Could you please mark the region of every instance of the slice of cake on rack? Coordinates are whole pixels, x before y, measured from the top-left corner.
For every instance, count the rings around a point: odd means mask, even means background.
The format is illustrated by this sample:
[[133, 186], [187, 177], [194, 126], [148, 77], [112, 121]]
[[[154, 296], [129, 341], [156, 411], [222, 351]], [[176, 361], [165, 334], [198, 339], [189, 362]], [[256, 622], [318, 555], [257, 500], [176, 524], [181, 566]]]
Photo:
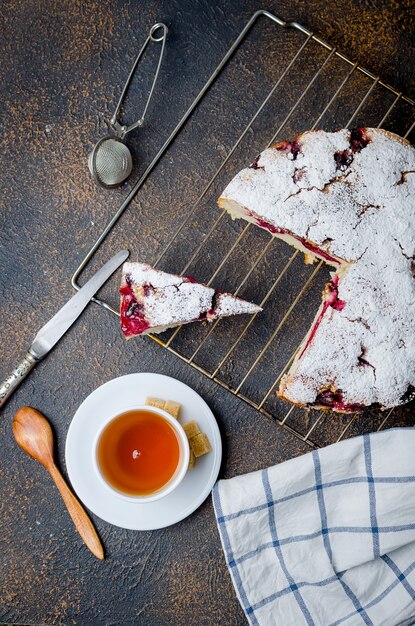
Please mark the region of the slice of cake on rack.
[[322, 305], [287, 374], [283, 375], [278, 393], [281, 397], [301, 406], [345, 412], [358, 412], [366, 408], [387, 408], [407, 402], [415, 397], [415, 151], [407, 141], [387, 131], [369, 128], [333, 132], [307, 131], [292, 142], [283, 142], [261, 153], [250, 166], [236, 175], [222, 194], [218, 203], [234, 217], [241, 217], [267, 230], [305, 253], [307, 261], [322, 259], [336, 269], [324, 291]]
[[252, 314], [262, 311], [260, 307], [228, 293], [218, 291], [200, 283], [188, 276], [180, 276], [164, 272], [142, 263], [125, 263], [123, 267], [121, 289], [121, 330], [127, 338], [150, 333], [159, 333], [176, 326], [196, 321], [209, 321], [219, 318], [242, 314]]

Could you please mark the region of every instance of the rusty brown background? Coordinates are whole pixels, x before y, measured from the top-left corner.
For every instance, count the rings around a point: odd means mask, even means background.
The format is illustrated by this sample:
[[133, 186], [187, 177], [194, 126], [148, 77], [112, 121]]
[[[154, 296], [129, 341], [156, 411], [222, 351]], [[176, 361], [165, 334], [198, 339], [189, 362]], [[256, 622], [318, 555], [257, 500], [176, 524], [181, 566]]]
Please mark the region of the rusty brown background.
[[[126, 188], [107, 192], [96, 187], [89, 177], [85, 156], [105, 130], [104, 120], [113, 109], [121, 84], [148, 29], [155, 21], [164, 20], [171, 28], [155, 104], [150, 108], [147, 126], [130, 139], [137, 161], [133, 181], [183, 113], [252, 13], [261, 6], [251, 0], [202, 1], [188, 0], [102, 1], [5, 0], [0, 4], [1, 28], [1, 223], [1, 373], [7, 375], [36, 332], [71, 295], [70, 276], [126, 193]], [[210, 498], [188, 519], [166, 530], [140, 533], [115, 528], [94, 517], [107, 551], [105, 563], [99, 563], [84, 549], [57, 494], [44, 470], [18, 448], [11, 435], [11, 417], [17, 408], [28, 403], [48, 415], [56, 431], [60, 466], [65, 470], [63, 454], [66, 432], [77, 406], [95, 388], [113, 377], [137, 371], [154, 371], [172, 375], [192, 386], [205, 398], [217, 416], [224, 443], [223, 478], [286, 460], [309, 450], [305, 444], [147, 339], [126, 344], [112, 316], [92, 304], [51, 355], [34, 371], [2, 412], [0, 423], [0, 621], [36, 624], [232, 626], [246, 623], [224, 564]], [[221, 135], [208, 136], [204, 124], [195, 121], [147, 187], [126, 213], [97, 262], [122, 245], [133, 246], [150, 261], [180, 219], [179, 206], [199, 193], [214, 169], [217, 156], [225, 157], [232, 135], [258, 87], [243, 55], [240, 60], [248, 98], [235, 93], [231, 117], [222, 104], [226, 95], [219, 88], [207, 105], [206, 113], [223, 122]], [[413, 75], [415, 6], [413, 1], [348, 0], [344, 2], [271, 0], [264, 7], [287, 19], [296, 19], [401, 90], [415, 98], [415, 80]], [[128, 120], [140, 108], [147, 79], [133, 83], [127, 108]], [[266, 34], [281, 56], [260, 57], [270, 76], [284, 55], [284, 42]], [[397, 423], [415, 424], [411, 405], [402, 411]], [[257, 33], [253, 33], [249, 59], [255, 61]], [[332, 426], [320, 433], [320, 445]], [[179, 187], [182, 193], [178, 201], [172, 191]], [[288, 41], [287, 54], [296, 48]]]

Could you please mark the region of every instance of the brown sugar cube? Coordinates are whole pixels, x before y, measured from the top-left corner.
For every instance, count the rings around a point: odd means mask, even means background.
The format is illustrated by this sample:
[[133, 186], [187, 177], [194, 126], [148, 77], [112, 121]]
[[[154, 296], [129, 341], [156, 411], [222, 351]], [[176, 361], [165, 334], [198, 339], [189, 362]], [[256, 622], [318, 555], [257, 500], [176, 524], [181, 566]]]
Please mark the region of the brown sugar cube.
[[195, 467], [196, 459], [192, 449], [190, 449], [190, 453], [189, 460], [188, 469], [192, 469]]
[[204, 433], [200, 433], [189, 440], [190, 445], [195, 456], [197, 458], [211, 452], [212, 448], [208, 436]]
[[152, 406], [161, 409], [165, 409], [165, 404], [167, 403], [163, 400], [158, 398], [152, 397], [147, 397], [146, 400], [145, 404], [149, 406]]
[[197, 435], [201, 433], [200, 429], [196, 421], [192, 420], [193, 421], [188, 422], [185, 424], [183, 424], [183, 428], [189, 440]]
[[166, 411], [176, 419], [178, 419], [180, 414], [181, 406], [179, 403], [169, 400], [168, 399], [165, 403], [164, 410]]

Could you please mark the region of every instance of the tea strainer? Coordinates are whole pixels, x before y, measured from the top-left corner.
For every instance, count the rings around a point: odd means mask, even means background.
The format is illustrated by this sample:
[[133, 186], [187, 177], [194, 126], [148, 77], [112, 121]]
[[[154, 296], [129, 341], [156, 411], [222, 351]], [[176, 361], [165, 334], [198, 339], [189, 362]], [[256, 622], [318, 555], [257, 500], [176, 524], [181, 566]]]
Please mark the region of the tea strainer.
[[[130, 150], [124, 141], [127, 134], [137, 128], [142, 126], [154, 91], [164, 53], [168, 29], [164, 23], [156, 23], [151, 28], [148, 36], [133, 65], [123, 89], [114, 113], [108, 123], [116, 135], [108, 135], [100, 139], [95, 145], [88, 158], [88, 167], [95, 180], [104, 188], [113, 188], [122, 184], [129, 176], [133, 168], [132, 156]], [[119, 112], [126, 95], [129, 86], [135, 71], [140, 60], [150, 42], [161, 43], [161, 49], [154, 77], [142, 115], [137, 121], [128, 126], [119, 122]]]

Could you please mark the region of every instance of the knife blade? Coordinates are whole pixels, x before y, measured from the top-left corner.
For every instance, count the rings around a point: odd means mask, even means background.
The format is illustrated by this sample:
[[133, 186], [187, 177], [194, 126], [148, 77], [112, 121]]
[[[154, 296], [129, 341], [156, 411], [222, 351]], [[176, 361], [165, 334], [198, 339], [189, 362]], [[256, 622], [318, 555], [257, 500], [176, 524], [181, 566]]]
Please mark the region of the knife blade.
[[13, 392], [37, 363], [44, 358], [62, 337], [76, 320], [96, 293], [115, 271], [129, 256], [129, 250], [122, 250], [103, 265], [86, 283], [38, 332], [28, 352], [12, 373], [0, 386], [0, 409]]

